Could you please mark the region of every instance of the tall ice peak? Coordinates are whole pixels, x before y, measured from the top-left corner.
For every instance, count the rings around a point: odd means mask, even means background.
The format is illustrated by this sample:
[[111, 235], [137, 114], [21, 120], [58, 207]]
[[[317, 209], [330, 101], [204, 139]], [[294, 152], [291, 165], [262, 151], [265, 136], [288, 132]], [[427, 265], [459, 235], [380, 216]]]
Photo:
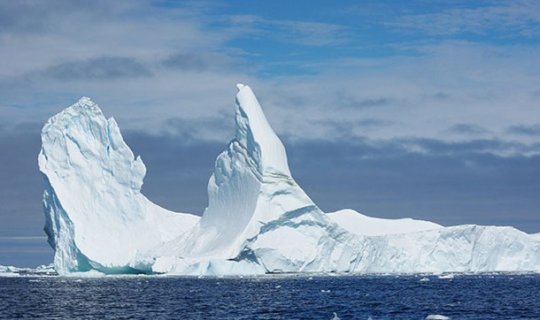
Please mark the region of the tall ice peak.
[[237, 108], [236, 115], [236, 140], [246, 149], [250, 151], [253, 160], [257, 162], [258, 169], [263, 176], [265, 173], [285, 175], [290, 176], [291, 174], [288, 165], [286, 152], [282, 143], [270, 125], [256, 96], [248, 85], [241, 84], [237, 84], [238, 92], [236, 96], [236, 104]]
[[193, 233], [186, 245], [187, 251], [185, 255], [196, 256], [211, 256], [226, 259], [235, 259], [244, 247], [245, 241], [257, 235], [262, 225], [277, 219], [287, 212], [301, 208], [315, 206], [293, 180], [289, 170], [285, 148], [269, 124], [257, 99], [249, 86], [237, 84], [238, 92], [236, 96], [236, 135], [225, 150], [217, 158], [214, 171], [209, 181], [208, 188], [209, 203], [200, 222], [200, 229]]

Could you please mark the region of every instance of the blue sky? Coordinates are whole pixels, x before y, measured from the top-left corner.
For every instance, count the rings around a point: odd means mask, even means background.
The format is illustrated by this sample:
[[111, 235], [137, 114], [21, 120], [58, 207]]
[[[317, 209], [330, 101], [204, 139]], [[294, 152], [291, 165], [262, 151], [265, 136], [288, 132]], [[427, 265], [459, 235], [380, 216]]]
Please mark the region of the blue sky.
[[258, 96], [274, 128], [286, 144], [294, 177], [322, 209], [329, 211], [349, 207], [373, 216], [429, 219], [447, 225], [469, 223], [511, 225], [528, 232], [540, 232], [540, 4], [536, 1], [369, 1], [60, 1], [22, 1], [0, 1], [0, 148], [0, 260], [0, 264], [34, 265], [51, 261], [52, 251], [45, 242], [41, 206], [42, 183], [36, 160], [40, 145], [39, 130], [46, 119], [83, 96], [90, 96], [110, 116], [115, 116], [129, 145], [141, 156], [149, 169], [143, 190], [155, 202], [174, 210], [201, 213], [206, 205], [206, 184], [216, 157], [232, 136], [235, 83], [249, 83]]

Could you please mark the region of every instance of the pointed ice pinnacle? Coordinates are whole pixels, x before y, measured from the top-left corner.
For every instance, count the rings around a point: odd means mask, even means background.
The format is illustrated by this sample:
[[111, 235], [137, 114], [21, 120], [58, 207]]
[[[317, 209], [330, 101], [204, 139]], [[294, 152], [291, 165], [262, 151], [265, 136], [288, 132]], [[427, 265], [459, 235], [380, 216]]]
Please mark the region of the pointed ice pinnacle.
[[256, 97], [249, 86], [241, 84], [236, 84], [239, 90], [236, 96], [236, 140], [244, 147], [251, 152], [251, 156], [256, 160], [258, 165], [257, 169], [261, 175], [270, 174], [290, 176], [291, 174], [288, 165], [286, 151], [281, 141], [275, 133], [268, 122]]
[[278, 219], [288, 212], [302, 209], [308, 212], [313, 212], [322, 217], [323, 214], [295, 182], [290, 173], [285, 148], [269, 124], [256, 97], [248, 85], [237, 84], [238, 90], [236, 98], [236, 129], [235, 138], [229, 143], [228, 147], [216, 160], [214, 172], [208, 183], [209, 204], [198, 226], [190, 236], [182, 241], [182, 248], [177, 248], [183, 257], [202, 256], [223, 259], [234, 259], [244, 248], [246, 240], [256, 236], [262, 226], [270, 221]]

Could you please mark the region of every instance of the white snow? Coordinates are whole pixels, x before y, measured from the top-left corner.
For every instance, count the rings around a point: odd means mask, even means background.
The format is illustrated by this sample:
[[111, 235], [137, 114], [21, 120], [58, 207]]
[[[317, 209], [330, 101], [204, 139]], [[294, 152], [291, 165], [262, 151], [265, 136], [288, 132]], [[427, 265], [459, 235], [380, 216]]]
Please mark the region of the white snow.
[[350, 232], [355, 234], [373, 236], [414, 232], [437, 229], [443, 227], [440, 225], [432, 222], [421, 220], [417, 220], [409, 218], [395, 219], [385, 219], [366, 216], [354, 210], [348, 209], [345, 209], [334, 212], [327, 213], [327, 215], [331, 221]]
[[239, 84], [236, 100], [236, 130], [234, 138], [216, 160], [214, 171], [208, 183], [209, 204], [201, 218], [190, 214], [170, 212], [152, 203], [140, 191], [146, 170], [141, 158], [135, 157], [124, 141], [114, 119], [106, 119], [96, 104], [85, 98], [51, 118], [43, 128], [39, 166], [45, 178], [44, 204], [49, 241], [55, 250], [54, 267], [61, 274], [73, 274], [92, 270], [92, 274], [143, 272], [189, 275], [237, 275], [294, 272], [407, 273], [425, 273], [503, 271], [540, 271], [540, 242], [537, 235], [528, 235], [514, 228], [469, 225], [446, 227], [427, 221], [408, 219], [384, 219], [369, 217], [352, 210], [342, 210], [330, 213], [323, 213], [294, 180], [289, 170], [285, 148], [269, 124], [258, 101], [249, 86]]

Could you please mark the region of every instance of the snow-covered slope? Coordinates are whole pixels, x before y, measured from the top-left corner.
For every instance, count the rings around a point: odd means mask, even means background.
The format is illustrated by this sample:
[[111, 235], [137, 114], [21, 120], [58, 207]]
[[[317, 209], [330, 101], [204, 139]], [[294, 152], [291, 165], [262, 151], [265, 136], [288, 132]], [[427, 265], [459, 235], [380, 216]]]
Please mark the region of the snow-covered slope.
[[74, 271], [82, 271], [94, 269], [106, 272], [130, 272], [130, 264], [137, 255], [163, 242], [168, 241], [189, 229], [200, 219], [195, 215], [171, 213], [149, 201], [140, 191], [146, 171], [144, 164], [139, 157], [135, 158], [131, 150], [124, 142], [114, 118], [106, 119], [97, 105], [87, 98], [82, 98], [75, 104], [49, 119], [42, 130], [42, 148], [38, 158], [39, 167], [45, 178], [45, 189], [43, 202], [46, 218], [45, 230], [49, 238], [49, 242], [55, 250], [54, 264], [57, 271], [62, 274]]
[[55, 251], [55, 268], [61, 273], [94, 269], [105, 273], [137, 271], [182, 274], [254, 274], [288, 272], [351, 272], [366, 273], [397, 272], [402, 273], [464, 271], [540, 271], [540, 243], [532, 236], [510, 227], [491, 227], [470, 225], [447, 227], [425, 221], [406, 219], [391, 220], [368, 217], [352, 210], [343, 210], [326, 214], [320, 210], [293, 179], [288, 166], [285, 148], [269, 124], [251, 88], [240, 83], [236, 99], [236, 134], [224, 152], [218, 156], [208, 187], [209, 204], [202, 217], [169, 212], [152, 203], [140, 193], [145, 167], [124, 142], [114, 120], [105, 118], [97, 106], [86, 98], [50, 119], [43, 129], [43, 147], [39, 157], [40, 169], [45, 174], [46, 187], [44, 202], [49, 240]]
[[348, 209], [345, 209], [334, 212], [327, 213], [327, 217], [333, 222], [337, 224], [341, 227], [352, 233], [360, 235], [373, 236], [406, 233], [429, 230], [441, 228], [441, 225], [431, 222], [423, 220], [417, 220], [409, 218], [395, 219], [385, 219], [366, 216], [354, 210]]

